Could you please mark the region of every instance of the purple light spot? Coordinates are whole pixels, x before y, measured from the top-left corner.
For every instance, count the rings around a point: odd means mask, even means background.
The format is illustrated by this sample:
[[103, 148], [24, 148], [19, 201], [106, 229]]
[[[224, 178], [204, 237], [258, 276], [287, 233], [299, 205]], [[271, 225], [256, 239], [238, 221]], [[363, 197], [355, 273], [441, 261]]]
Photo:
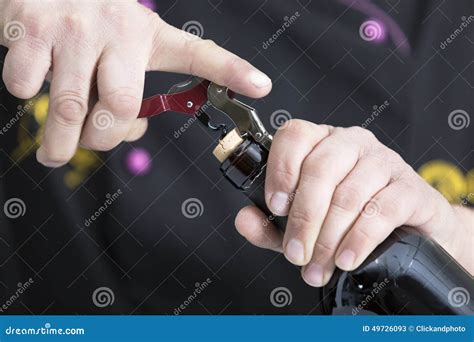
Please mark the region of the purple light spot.
[[148, 173], [151, 168], [151, 159], [150, 155], [148, 151], [142, 148], [135, 148], [129, 152], [126, 158], [126, 162], [127, 168], [129, 172], [136, 176], [144, 175], [144, 174]]
[[139, 0], [139, 3], [148, 8], [154, 11], [156, 10], [156, 5], [154, 1], [152, 0]]
[[360, 37], [364, 40], [369, 42], [380, 43], [385, 41], [387, 34], [387, 30], [383, 22], [379, 20], [372, 19], [364, 22], [360, 25], [359, 31]]

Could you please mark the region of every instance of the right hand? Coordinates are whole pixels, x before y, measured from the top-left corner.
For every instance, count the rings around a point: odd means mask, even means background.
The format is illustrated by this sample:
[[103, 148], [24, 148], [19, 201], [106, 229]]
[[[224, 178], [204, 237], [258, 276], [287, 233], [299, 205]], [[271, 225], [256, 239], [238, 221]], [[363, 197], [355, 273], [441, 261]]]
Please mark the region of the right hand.
[[[74, 154], [79, 144], [86, 148], [103, 151], [111, 149], [124, 140], [136, 140], [146, 131], [147, 119], [137, 119], [143, 95], [145, 70], [157, 70], [195, 75], [228, 87], [238, 93], [252, 97], [262, 97], [271, 90], [271, 80], [247, 62], [210, 41], [201, 39], [167, 24], [158, 15], [132, 0], [116, 2], [68, 2], [60, 0], [38, 2], [4, 1], [0, 3], [0, 44], [9, 48], [3, 67], [3, 80], [10, 93], [19, 98], [26, 99], [37, 94], [50, 71], [52, 72], [49, 110], [41, 146], [37, 152], [37, 160], [48, 167], [58, 167], [68, 162]], [[100, 120], [106, 119], [110, 124], [106, 127], [100, 125]]]

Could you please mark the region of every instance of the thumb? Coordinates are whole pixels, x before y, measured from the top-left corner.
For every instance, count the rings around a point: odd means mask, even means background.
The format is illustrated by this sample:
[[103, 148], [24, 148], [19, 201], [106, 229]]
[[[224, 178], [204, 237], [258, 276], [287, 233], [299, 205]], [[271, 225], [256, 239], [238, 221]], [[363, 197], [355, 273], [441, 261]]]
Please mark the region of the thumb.
[[229, 88], [237, 93], [254, 98], [263, 97], [270, 92], [272, 84], [268, 77], [245, 60], [220, 47], [210, 40], [204, 40], [192, 34], [172, 26], [159, 19], [155, 34], [152, 51], [149, 61], [148, 70], [156, 70], [189, 74], [200, 77]]

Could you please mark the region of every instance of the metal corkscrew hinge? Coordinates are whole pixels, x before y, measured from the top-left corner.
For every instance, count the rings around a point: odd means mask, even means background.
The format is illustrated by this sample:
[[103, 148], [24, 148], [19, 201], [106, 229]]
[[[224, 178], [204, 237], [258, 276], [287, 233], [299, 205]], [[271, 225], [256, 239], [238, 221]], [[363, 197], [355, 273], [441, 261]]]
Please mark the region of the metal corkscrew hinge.
[[154, 116], [169, 111], [194, 115], [208, 128], [214, 130], [221, 130], [223, 135], [227, 135], [227, 127], [222, 124], [215, 125], [211, 121], [211, 117], [206, 111], [207, 106], [211, 106], [220, 111], [229, 117], [235, 125], [235, 134], [244, 140], [250, 137], [268, 150], [271, 144], [272, 136], [268, 133], [260, 119], [255, 109], [234, 98], [235, 94], [226, 87], [218, 85], [209, 81], [199, 78], [193, 78], [190, 80], [173, 86], [167, 94], [158, 94], [144, 100], [138, 118]]

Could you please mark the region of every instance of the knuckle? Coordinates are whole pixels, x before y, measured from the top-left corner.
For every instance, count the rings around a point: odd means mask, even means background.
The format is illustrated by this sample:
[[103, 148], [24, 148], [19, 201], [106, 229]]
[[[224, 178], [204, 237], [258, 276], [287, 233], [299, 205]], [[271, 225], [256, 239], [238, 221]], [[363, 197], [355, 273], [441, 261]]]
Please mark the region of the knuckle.
[[244, 230], [239, 231], [241, 235], [254, 245], [259, 246], [264, 246], [271, 242], [271, 241], [267, 234], [266, 236], [263, 231], [251, 230], [246, 229], [248, 230], [242, 229]]
[[229, 56], [224, 64], [223, 68], [220, 73], [221, 73], [222, 82], [225, 86], [231, 84], [232, 80], [236, 78], [242, 71], [243, 69], [248, 68], [248, 63], [242, 59], [234, 55]]
[[44, 38], [44, 33], [47, 29], [47, 25], [46, 21], [41, 19], [41, 17], [25, 9], [19, 14], [18, 21], [24, 25], [25, 32], [24, 32], [27, 36], [40, 39]]
[[64, 17], [64, 22], [63, 29], [66, 34], [70, 36], [74, 36], [80, 38], [80, 41], [87, 37], [86, 33], [88, 32], [89, 28], [89, 24], [85, 17], [77, 14], [71, 14]]
[[316, 184], [322, 182], [325, 180], [331, 180], [333, 172], [330, 167], [321, 167], [321, 162], [319, 161], [323, 158], [318, 158], [315, 156], [310, 156], [304, 161], [301, 169], [300, 178], [300, 182], [311, 184]]
[[153, 28], [158, 29], [159, 29], [164, 26], [165, 22], [160, 16], [157, 12], [151, 11], [147, 11], [146, 13], [146, 17], [148, 21], [148, 22]]
[[66, 91], [60, 95], [69, 95], [78, 99], [79, 100], [86, 102], [86, 100], [82, 94], [88, 94], [90, 91], [90, 85], [91, 77], [81, 70], [82, 71], [72, 70], [68, 70], [68, 77], [70, 84], [74, 84], [73, 88]]
[[311, 122], [299, 119], [290, 119], [282, 126], [276, 131], [275, 137], [280, 136], [286, 137], [289, 139], [299, 139], [313, 133], [314, 130], [317, 129], [317, 125]]
[[339, 127], [334, 127], [333, 132], [334, 135], [345, 136], [343, 135], [348, 135], [350, 131], [350, 128], [341, 127], [337, 126]]
[[385, 149], [385, 155], [386, 159], [392, 163], [403, 163], [404, 161], [400, 154], [391, 149], [387, 147]]
[[117, 14], [118, 8], [113, 4], [105, 4], [104, 2], [104, 5], [100, 7], [100, 13], [103, 18], [107, 18], [115, 16]]
[[391, 198], [387, 198], [381, 201], [380, 202], [380, 218], [385, 221], [388, 222], [392, 222], [394, 217], [400, 217], [402, 213], [400, 202], [395, 199]]
[[87, 100], [80, 95], [76, 94], [64, 94], [59, 96], [52, 101], [52, 106], [55, 113], [54, 118], [61, 126], [69, 127], [74, 126], [81, 125], [84, 119], [87, 112]]
[[425, 184], [423, 178], [420, 176], [415, 172], [406, 172], [401, 175], [401, 176], [397, 182], [399, 186], [405, 193], [412, 194], [416, 193], [420, 191], [420, 184]]
[[297, 230], [303, 230], [306, 228], [311, 226], [314, 220], [315, 216], [315, 215], [314, 211], [307, 206], [302, 207], [300, 206], [294, 206], [291, 210], [289, 219], [291, 220], [293, 225], [299, 229]]
[[[334, 128], [330, 126], [326, 125], [322, 125], [316, 124], [312, 122], [298, 119], [291, 119], [283, 125], [280, 128], [277, 132], [288, 130], [290, 133], [292, 139], [305, 139], [309, 142], [312, 142], [315, 146], [316, 142], [321, 142], [333, 133]], [[291, 129], [295, 129], [292, 132]]]
[[276, 165], [270, 169], [269, 176], [276, 184], [283, 189], [287, 189], [291, 190], [298, 175], [294, 165], [288, 161], [278, 160]]
[[114, 23], [114, 28], [117, 34], [121, 36], [125, 35], [130, 34], [130, 27], [131, 29], [130, 23], [130, 19], [128, 13], [125, 11], [120, 10], [115, 13], [113, 21]]
[[357, 235], [357, 240], [356, 238], [357, 243], [361, 245], [362, 246], [366, 246], [371, 244], [374, 240], [375, 236], [371, 230], [369, 225], [363, 225], [365, 226], [361, 226], [353, 232]]
[[184, 51], [189, 51], [189, 57], [188, 68], [187, 72], [192, 75], [200, 75], [202, 72], [201, 67], [202, 69], [202, 63], [199, 63], [199, 59], [202, 54], [201, 51], [210, 51], [211, 49], [215, 49], [216, 45], [214, 41], [207, 39], [201, 39], [192, 35], [192, 39], [184, 39]]
[[346, 184], [341, 184], [337, 186], [332, 199], [331, 204], [336, 210], [340, 210], [344, 212], [354, 212], [360, 210], [362, 196], [360, 191], [354, 186]]
[[320, 125], [315, 124], [317, 127], [319, 129], [327, 135], [332, 134], [335, 128], [335, 127], [330, 125], [324, 124], [318, 124]]
[[130, 15], [130, 11], [127, 4], [122, 3], [118, 2], [112, 3], [103, 2], [103, 3], [100, 7], [99, 14], [102, 19], [107, 21], [111, 23], [116, 23], [114, 24], [119, 25], [123, 23], [127, 23], [128, 22], [123, 20]]
[[376, 140], [376, 138], [374, 134], [369, 130], [361, 127], [359, 126], [351, 126], [353, 127], [349, 127], [348, 130], [353, 137], [358, 138], [362, 138], [365, 140]]
[[141, 100], [136, 94], [135, 89], [123, 87], [117, 89], [110, 93], [104, 96], [103, 102], [110, 109], [114, 116], [120, 119], [128, 119], [135, 118], [138, 114], [141, 104]]
[[317, 260], [321, 260], [326, 258], [335, 254], [336, 250], [336, 246], [328, 242], [321, 239], [318, 239], [315, 244], [314, 253], [315, 257]]
[[401, 176], [408, 172], [414, 172], [410, 165], [408, 165], [400, 155], [396, 152], [383, 144], [379, 144], [378, 146], [371, 148], [368, 154], [370, 154], [374, 163], [374, 165], [378, 170], [390, 173], [394, 179], [398, 179]]

